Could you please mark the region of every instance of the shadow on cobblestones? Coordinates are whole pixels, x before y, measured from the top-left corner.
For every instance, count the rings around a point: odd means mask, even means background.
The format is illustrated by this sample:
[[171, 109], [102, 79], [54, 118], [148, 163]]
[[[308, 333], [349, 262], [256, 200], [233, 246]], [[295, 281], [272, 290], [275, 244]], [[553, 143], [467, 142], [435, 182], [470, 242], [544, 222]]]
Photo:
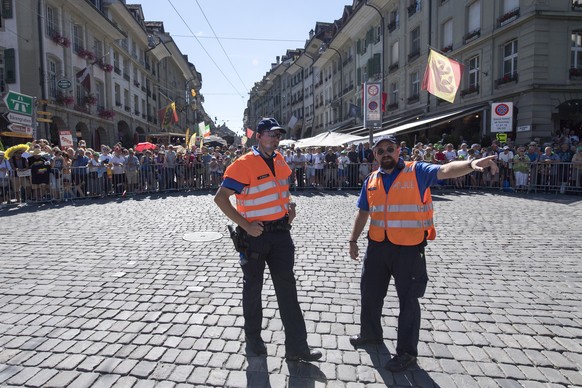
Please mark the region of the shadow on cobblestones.
[[302, 362], [293, 362], [287, 361], [287, 365], [289, 372], [289, 378], [288, 387], [303, 388], [315, 387], [317, 382], [323, 383], [327, 382], [327, 378], [323, 372], [316, 366], [310, 363]]

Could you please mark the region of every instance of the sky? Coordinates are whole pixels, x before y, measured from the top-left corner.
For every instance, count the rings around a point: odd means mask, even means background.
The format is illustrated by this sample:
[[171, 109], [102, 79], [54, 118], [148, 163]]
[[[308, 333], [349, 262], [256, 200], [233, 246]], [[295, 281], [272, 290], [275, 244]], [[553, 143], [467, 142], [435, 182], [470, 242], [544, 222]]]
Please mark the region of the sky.
[[[283, 56], [288, 49], [304, 48], [311, 29], [315, 28], [316, 22], [332, 22], [342, 17], [344, 5], [351, 5], [352, 0], [302, 0], [280, 1], [254, 0], [245, 1], [235, 0], [140, 0], [146, 21], [163, 21], [166, 32], [170, 34], [181, 51], [203, 76], [201, 93], [204, 97], [204, 108], [211, 118], [217, 118], [216, 125], [226, 124], [232, 131], [243, 134], [243, 115], [250, 91], [255, 83], [261, 80], [270, 69], [277, 56]], [[140, 2], [128, 0], [127, 3], [136, 4]]]

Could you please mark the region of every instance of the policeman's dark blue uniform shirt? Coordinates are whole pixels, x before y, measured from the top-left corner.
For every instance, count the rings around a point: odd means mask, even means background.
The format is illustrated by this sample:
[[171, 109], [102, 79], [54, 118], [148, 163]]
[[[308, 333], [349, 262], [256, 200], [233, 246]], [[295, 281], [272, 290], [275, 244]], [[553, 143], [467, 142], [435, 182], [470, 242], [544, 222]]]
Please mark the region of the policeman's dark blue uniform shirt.
[[[422, 162], [417, 162], [415, 168], [420, 198], [423, 198], [426, 190], [429, 187], [436, 184], [438, 180], [437, 175], [440, 165]], [[404, 160], [400, 157], [396, 167], [391, 173], [384, 172], [381, 168], [377, 170], [381, 173], [383, 185], [386, 193], [401, 171], [405, 166]], [[360, 210], [369, 211], [369, 205], [367, 195], [367, 187], [370, 176], [368, 176], [363, 183], [361, 192], [357, 202], [357, 206]]]

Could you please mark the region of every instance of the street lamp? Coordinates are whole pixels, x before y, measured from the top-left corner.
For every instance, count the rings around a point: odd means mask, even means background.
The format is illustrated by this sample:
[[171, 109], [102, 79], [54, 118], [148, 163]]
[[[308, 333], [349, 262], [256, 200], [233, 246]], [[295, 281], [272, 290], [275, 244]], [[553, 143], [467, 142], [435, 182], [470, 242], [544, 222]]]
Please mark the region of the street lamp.
[[328, 49], [329, 49], [337, 53], [339, 57], [340, 62], [340, 82], [338, 96], [339, 94], [340, 104], [339, 113], [340, 121], [343, 120], [343, 65], [343, 61], [341, 53], [336, 49], [330, 46], [326, 43], [325, 42], [321, 44], [319, 52], [322, 54]]

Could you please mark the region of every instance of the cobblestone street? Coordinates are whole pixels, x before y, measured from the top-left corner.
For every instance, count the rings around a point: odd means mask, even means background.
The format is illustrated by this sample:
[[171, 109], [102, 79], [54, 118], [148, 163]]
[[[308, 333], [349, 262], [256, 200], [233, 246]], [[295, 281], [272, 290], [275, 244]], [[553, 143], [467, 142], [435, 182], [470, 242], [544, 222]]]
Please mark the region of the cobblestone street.
[[[101, 201], [83, 200], [73, 203], [0, 209], [2, 226], [0, 270], [0, 386], [59, 387], [365, 387], [582, 387], [582, 241], [582, 202], [580, 197], [472, 192], [436, 191], [434, 197], [437, 238], [427, 246], [430, 283], [423, 299], [418, 367], [405, 373], [392, 374], [383, 367], [395, 349], [398, 304], [392, 283], [384, 306], [384, 345], [355, 350], [349, 343], [349, 336], [359, 332], [359, 279], [361, 264], [349, 260], [347, 242], [356, 211], [357, 192], [319, 192], [294, 195], [298, 213], [292, 231], [296, 246], [296, 272], [300, 302], [306, 319], [310, 345], [323, 351], [322, 361], [311, 363], [286, 362], [282, 326], [271, 281], [267, 275], [262, 299], [264, 307], [263, 334], [269, 357], [246, 357], [241, 302], [241, 270], [226, 228], [227, 222], [207, 192]], [[224, 238], [208, 242], [185, 241], [185, 233], [220, 232]], [[365, 238], [360, 239], [360, 250], [366, 249]]]

